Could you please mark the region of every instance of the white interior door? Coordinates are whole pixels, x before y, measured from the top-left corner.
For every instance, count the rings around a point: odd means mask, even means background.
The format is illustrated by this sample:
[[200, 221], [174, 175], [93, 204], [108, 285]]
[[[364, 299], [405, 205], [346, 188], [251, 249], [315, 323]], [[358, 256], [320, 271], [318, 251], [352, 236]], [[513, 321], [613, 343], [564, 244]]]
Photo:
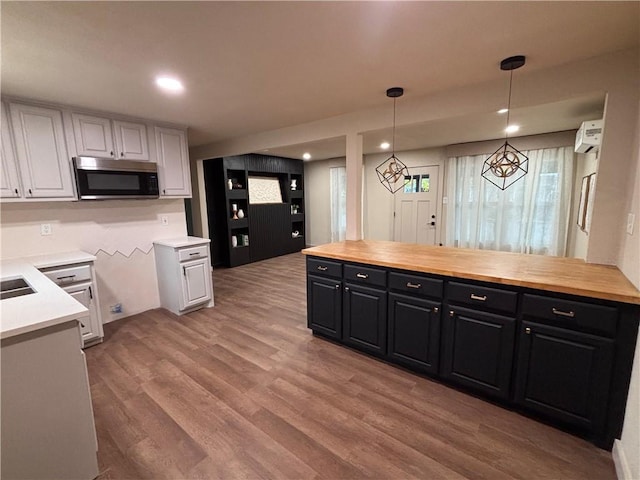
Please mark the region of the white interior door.
[[399, 242], [435, 245], [439, 236], [438, 200], [439, 166], [409, 168], [411, 175], [405, 178], [405, 186], [395, 194], [394, 219], [394, 240]]

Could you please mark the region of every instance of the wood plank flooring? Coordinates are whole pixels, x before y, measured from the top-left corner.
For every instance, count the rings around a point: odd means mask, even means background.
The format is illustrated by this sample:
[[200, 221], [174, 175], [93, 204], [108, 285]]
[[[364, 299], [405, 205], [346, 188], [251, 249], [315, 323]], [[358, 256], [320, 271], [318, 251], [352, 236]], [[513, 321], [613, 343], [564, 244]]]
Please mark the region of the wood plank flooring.
[[299, 253], [231, 269], [218, 269], [213, 273], [216, 307], [178, 317], [160, 308], [105, 325], [105, 342], [86, 350], [99, 446], [100, 479], [230, 479], [243, 478], [304, 479], [365, 478], [388, 479], [616, 479], [611, 455], [580, 439], [458, 391], [313, 336], [306, 326], [306, 296], [304, 258]]

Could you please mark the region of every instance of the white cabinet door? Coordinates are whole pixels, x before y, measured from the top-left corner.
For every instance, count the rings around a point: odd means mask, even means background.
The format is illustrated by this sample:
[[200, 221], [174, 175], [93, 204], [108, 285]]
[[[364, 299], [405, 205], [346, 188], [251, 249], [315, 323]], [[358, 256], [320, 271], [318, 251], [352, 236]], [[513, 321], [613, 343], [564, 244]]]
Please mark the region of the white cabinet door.
[[1, 139], [2, 143], [1, 150], [1, 175], [0, 198], [18, 198], [22, 195], [21, 190], [17, 161], [13, 145], [13, 142], [4, 103], [1, 106]]
[[53, 109], [16, 103], [10, 103], [9, 107], [15, 139], [16, 152], [26, 198], [74, 198], [71, 164], [66, 145], [63, 126], [62, 111]]
[[209, 264], [206, 258], [189, 262], [184, 262], [180, 264], [182, 272], [182, 304], [180, 309], [183, 310], [206, 302], [211, 299], [211, 281]]
[[142, 124], [120, 121], [114, 121], [114, 126], [117, 151], [117, 157], [122, 159], [144, 161], [149, 161], [149, 152], [146, 125]]
[[79, 156], [106, 157], [115, 157], [113, 145], [113, 137], [110, 119], [82, 114], [73, 113], [72, 118], [77, 151]]
[[83, 342], [87, 339], [93, 337], [95, 330], [92, 329], [93, 326], [92, 317], [95, 317], [95, 306], [92, 300], [91, 286], [87, 284], [81, 285], [66, 287], [64, 289], [67, 293], [87, 308], [89, 309], [89, 313], [87, 316], [79, 318], [80, 325]]
[[188, 156], [186, 132], [183, 130], [160, 127], [155, 127], [160, 187], [160, 193], [162, 197], [191, 197], [191, 188], [189, 158]]

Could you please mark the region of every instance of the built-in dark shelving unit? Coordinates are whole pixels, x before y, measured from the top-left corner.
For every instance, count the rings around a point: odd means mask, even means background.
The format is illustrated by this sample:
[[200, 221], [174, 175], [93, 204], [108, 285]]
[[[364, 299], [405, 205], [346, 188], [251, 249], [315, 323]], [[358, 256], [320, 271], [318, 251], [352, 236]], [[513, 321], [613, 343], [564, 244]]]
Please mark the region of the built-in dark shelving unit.
[[[218, 265], [236, 266], [298, 251], [305, 247], [305, 215], [303, 162], [299, 160], [255, 154], [210, 159], [204, 162], [204, 168], [209, 227], [213, 264]], [[251, 204], [249, 200], [249, 180], [251, 176], [272, 177], [278, 179], [282, 196], [282, 203]], [[244, 218], [235, 218], [240, 210], [244, 213]], [[295, 181], [295, 190], [292, 189], [292, 181]]]

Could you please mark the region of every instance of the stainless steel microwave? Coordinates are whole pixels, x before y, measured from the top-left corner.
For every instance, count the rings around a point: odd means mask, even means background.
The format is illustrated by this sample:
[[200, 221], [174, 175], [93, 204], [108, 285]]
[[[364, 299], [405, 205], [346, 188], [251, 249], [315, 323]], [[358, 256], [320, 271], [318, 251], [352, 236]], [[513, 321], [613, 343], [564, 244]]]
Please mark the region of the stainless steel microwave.
[[104, 158], [84, 157], [74, 157], [73, 161], [78, 197], [81, 200], [130, 199], [153, 199], [159, 197], [159, 189], [157, 167], [155, 163]]

